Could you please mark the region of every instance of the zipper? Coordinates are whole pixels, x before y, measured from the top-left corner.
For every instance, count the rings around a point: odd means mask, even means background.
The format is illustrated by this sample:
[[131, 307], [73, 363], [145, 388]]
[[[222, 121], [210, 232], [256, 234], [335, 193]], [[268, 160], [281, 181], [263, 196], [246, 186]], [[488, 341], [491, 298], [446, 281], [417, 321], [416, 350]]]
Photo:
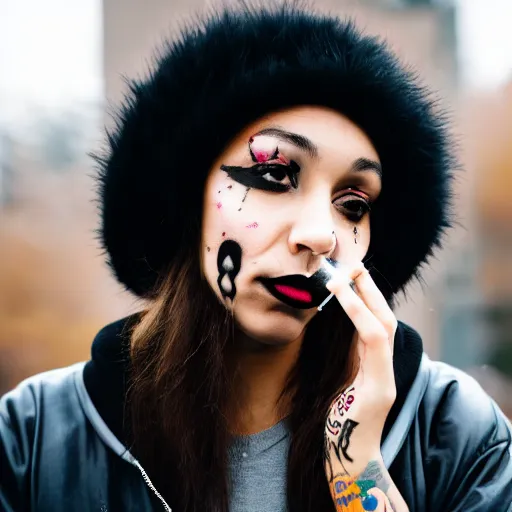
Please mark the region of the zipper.
[[135, 458], [131, 457], [131, 463], [139, 469], [146, 484], [157, 497], [165, 508], [166, 512], [172, 512], [172, 510], [166, 502], [162, 496], [157, 490], [152, 483], [149, 477], [142, 466], [140, 464]]

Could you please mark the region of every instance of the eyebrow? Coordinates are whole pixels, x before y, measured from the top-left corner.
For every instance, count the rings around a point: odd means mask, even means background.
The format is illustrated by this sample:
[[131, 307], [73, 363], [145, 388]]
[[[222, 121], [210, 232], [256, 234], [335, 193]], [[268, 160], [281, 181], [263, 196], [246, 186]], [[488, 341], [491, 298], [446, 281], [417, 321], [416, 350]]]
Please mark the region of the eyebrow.
[[359, 158], [353, 162], [350, 169], [353, 172], [367, 171], [371, 171], [375, 173], [381, 180], [382, 178], [382, 169], [381, 165], [377, 162], [373, 160], [365, 158]]
[[[278, 127], [268, 127], [258, 132], [253, 136], [264, 135], [271, 136], [288, 142], [302, 150], [306, 151], [312, 158], [318, 157], [318, 147], [308, 138], [304, 136], [284, 130]], [[350, 169], [352, 172], [373, 171], [382, 180], [382, 167], [378, 162], [367, 158], [362, 157], [355, 160], [352, 164]]]
[[263, 129], [253, 136], [266, 135], [274, 137], [285, 141], [308, 153], [312, 157], [314, 158], [318, 156], [318, 148], [311, 140], [304, 136], [295, 133], [289, 132], [277, 127], [271, 127]]

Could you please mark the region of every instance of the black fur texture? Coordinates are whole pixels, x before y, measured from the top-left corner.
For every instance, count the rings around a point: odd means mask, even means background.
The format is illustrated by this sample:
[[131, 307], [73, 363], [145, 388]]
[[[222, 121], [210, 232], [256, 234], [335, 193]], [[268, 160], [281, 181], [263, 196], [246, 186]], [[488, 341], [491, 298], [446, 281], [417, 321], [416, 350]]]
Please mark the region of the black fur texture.
[[371, 243], [367, 257], [368, 267], [377, 269], [372, 275], [388, 300], [418, 273], [450, 224], [451, 182], [454, 161], [447, 133], [445, 114], [436, 111], [436, 100], [413, 73], [404, 68], [381, 40], [362, 34], [351, 22], [288, 5], [273, 8], [243, 7], [212, 13], [184, 30], [179, 38], [164, 45], [148, 78], [129, 81], [129, 92], [116, 117], [116, 128], [108, 136], [108, 146], [104, 155], [96, 157], [99, 164], [99, 198], [102, 219], [100, 237], [114, 275], [128, 289], [141, 297], [153, 297], [157, 282], [181, 245], [199, 251], [204, 182], [213, 162], [233, 137], [251, 122], [270, 112], [298, 105], [321, 105], [340, 111], [365, 131], [379, 154], [383, 170], [383, 192], [371, 211]]

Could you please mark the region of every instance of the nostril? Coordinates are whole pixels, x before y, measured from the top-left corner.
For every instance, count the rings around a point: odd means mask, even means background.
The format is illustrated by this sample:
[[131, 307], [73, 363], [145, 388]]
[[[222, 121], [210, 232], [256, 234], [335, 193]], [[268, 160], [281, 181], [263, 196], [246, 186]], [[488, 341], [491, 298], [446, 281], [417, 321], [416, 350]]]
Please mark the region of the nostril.
[[296, 244], [296, 245], [298, 252], [301, 252], [306, 251], [311, 249], [307, 246], [307, 245], [299, 243]]

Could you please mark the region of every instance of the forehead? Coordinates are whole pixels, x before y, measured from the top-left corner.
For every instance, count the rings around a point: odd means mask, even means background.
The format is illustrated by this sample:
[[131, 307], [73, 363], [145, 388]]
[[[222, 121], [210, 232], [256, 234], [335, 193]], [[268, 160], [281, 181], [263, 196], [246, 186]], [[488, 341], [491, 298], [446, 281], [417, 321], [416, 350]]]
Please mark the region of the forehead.
[[[318, 159], [334, 158], [346, 160], [347, 164], [361, 157], [367, 158], [379, 162], [379, 157], [373, 145], [367, 135], [354, 123], [338, 112], [324, 107], [310, 106], [301, 106], [269, 114], [249, 126], [236, 137], [235, 143], [246, 143], [251, 136], [271, 126], [280, 128], [289, 132], [303, 136], [310, 140], [318, 149]], [[281, 146], [291, 148], [290, 144], [280, 141]], [[307, 154], [307, 150], [302, 152]]]

